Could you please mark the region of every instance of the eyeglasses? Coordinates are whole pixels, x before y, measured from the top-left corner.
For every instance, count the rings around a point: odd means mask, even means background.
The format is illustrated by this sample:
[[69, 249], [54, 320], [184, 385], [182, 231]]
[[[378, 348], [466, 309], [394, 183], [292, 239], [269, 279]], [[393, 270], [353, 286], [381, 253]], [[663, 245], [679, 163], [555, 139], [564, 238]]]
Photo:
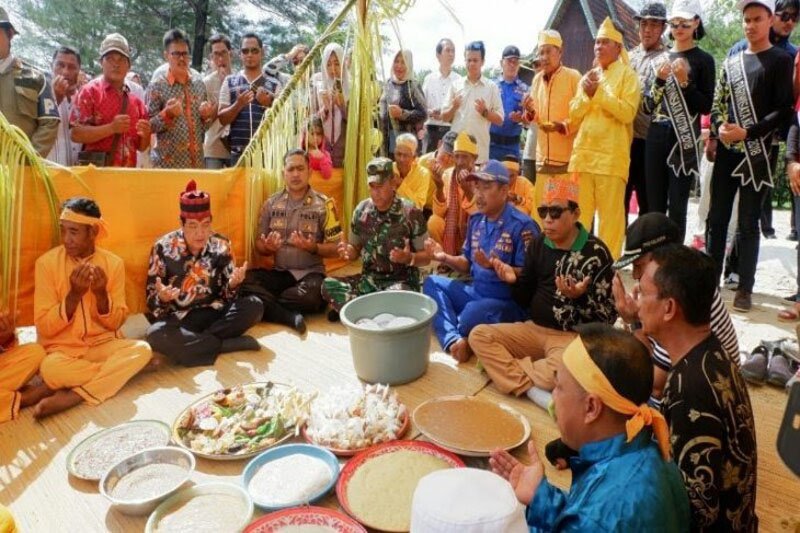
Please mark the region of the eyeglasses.
[[679, 29], [677, 28], [686, 29], [691, 29], [692, 27], [692, 23], [690, 22], [681, 22], [679, 23], [669, 22], [669, 26], [673, 29]]
[[557, 205], [551, 206], [541, 206], [537, 208], [537, 212], [540, 218], [543, 220], [549, 215], [552, 220], [558, 220], [562, 215], [566, 211], [572, 211], [572, 207], [565, 207]]
[[180, 52], [176, 51], [174, 51], [169, 54], [172, 58], [178, 59], [181, 58], [188, 58], [190, 54], [189, 52], [185, 51]]
[[240, 52], [244, 55], [253, 54], [253, 55], [257, 54], [261, 52], [261, 49], [256, 47], [251, 47], [253, 48], [242, 48]]
[[783, 12], [776, 12], [776, 16], [783, 22], [787, 22], [791, 21], [797, 23], [799, 14], [796, 12], [791, 12], [785, 11]]

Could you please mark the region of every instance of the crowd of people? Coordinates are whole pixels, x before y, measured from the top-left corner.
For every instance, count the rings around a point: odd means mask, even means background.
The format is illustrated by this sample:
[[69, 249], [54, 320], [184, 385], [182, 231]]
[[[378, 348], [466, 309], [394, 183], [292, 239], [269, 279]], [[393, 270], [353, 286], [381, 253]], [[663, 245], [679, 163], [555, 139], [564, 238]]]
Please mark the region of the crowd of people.
[[[464, 47], [465, 77], [454, 72], [456, 45], [443, 38], [434, 50], [441, 68], [417, 82], [410, 50], [397, 52], [380, 101], [381, 153], [363, 169], [370, 195], [355, 207], [347, 229], [341, 226], [335, 201], [314, 189], [310, 177], [343, 168], [349, 90], [346, 52], [336, 43], [324, 47], [320, 71], [313, 76], [312, 122], [283, 160], [283, 189], [264, 201], [257, 229], [256, 252], [272, 262], [271, 270], [236, 263], [229, 238], [214, 232], [210, 197], [192, 180], [179, 195], [180, 226], [153, 243], [146, 287], [149, 327], [145, 341], [124, 340], [119, 332], [126, 315], [123, 261], [95, 244], [107, 231], [98, 203], [85, 197], [66, 200], [60, 219], [62, 243], [36, 262], [34, 310], [37, 344], [16, 345], [13, 316], [0, 312], [0, 422], [15, 418], [21, 408], [33, 406], [35, 417], [47, 417], [83, 402], [96, 405], [113, 396], [134, 374], [157, 369], [166, 361], [185, 366], [213, 365], [220, 353], [261, 349], [246, 330], [263, 320], [306, 332], [305, 315], [325, 311], [332, 322], [347, 302], [363, 294], [399, 289], [425, 292], [439, 305], [432, 327], [443, 349], [461, 363], [475, 356], [500, 392], [528, 398], [554, 415], [562, 437], [547, 446], [549, 461], [574, 473], [568, 494], [549, 485], [533, 444], [529, 466], [501, 451], [492, 455], [491, 468], [511, 483], [533, 529], [757, 531], [756, 502], [757, 449], [752, 409], [743, 376], [754, 376], [755, 358], [740, 364], [737, 335], [719, 291], [727, 250], [733, 248], [739, 282], [733, 308], [750, 310], [761, 232], [769, 230], [768, 209], [780, 143], [785, 141], [791, 190], [800, 197], [800, 132], [795, 119], [795, 50], [788, 40], [800, 13], [799, 0], [739, 0], [744, 38], [720, 66], [699, 45], [705, 32], [698, 0], [675, 0], [669, 10], [660, 2], [646, 2], [636, 16], [641, 44], [627, 52], [621, 29], [606, 18], [595, 35], [595, 64], [585, 75], [562, 64], [564, 37], [552, 29], [540, 32], [532, 86], [519, 80], [520, 50], [511, 44], [501, 52], [501, 77], [485, 79], [486, 47], [478, 40]], [[10, 55], [10, 42], [16, 31], [4, 11], [0, 11], [0, 112], [24, 130], [40, 155], [61, 164], [136, 166], [149, 147], [148, 163], [161, 168], [219, 168], [236, 163], [289, 74], [309, 51], [301, 45], [265, 63], [261, 37], [248, 32], [240, 40], [241, 72], [231, 73], [231, 40], [219, 34], [210, 39], [212, 71], [204, 77], [188, 66], [192, 43], [184, 32], [173, 28], [164, 36], [165, 65], [156, 71], [145, 92], [131, 78], [131, 49], [123, 35], [109, 34], [100, 47], [101, 75], [80, 85], [81, 57], [66, 45], [54, 53], [52, 76], [46, 76]], [[685, 245], [689, 191], [701, 174], [706, 205], [704, 253]], [[323, 258], [360, 259], [361, 273], [341, 278], [327, 276]], [[785, 356], [756, 363], [783, 385], [797, 376]], [[627, 229], [627, 206], [635, 191], [640, 215]], [[627, 290], [618, 271], [632, 265], [635, 286]], [[729, 237], [732, 213], [739, 215]]]

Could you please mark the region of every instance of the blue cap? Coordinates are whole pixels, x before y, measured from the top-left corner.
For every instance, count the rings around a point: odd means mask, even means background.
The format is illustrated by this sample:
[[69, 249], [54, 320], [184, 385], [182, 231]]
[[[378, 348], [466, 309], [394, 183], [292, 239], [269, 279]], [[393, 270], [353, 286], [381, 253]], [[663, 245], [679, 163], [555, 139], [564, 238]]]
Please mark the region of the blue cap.
[[479, 171], [475, 171], [468, 175], [467, 179], [476, 179], [504, 184], [509, 184], [510, 180], [507, 168], [500, 162], [490, 158]]

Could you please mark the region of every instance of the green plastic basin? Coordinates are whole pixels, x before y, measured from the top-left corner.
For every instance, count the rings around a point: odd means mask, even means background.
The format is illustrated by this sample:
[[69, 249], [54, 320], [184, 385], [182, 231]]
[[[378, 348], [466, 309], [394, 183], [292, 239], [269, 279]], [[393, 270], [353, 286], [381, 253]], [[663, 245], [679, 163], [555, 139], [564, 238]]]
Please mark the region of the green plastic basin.
[[[425, 294], [408, 291], [385, 291], [359, 297], [349, 302], [341, 309], [340, 316], [342, 322], [348, 330], [355, 371], [360, 379], [369, 383], [401, 384], [415, 380], [424, 374], [427, 368], [429, 357], [431, 322], [437, 311], [437, 303]], [[359, 326], [355, 323], [364, 318], [372, 318], [382, 313], [390, 313], [397, 316], [407, 316], [418, 320], [414, 324], [383, 330], [373, 330]]]

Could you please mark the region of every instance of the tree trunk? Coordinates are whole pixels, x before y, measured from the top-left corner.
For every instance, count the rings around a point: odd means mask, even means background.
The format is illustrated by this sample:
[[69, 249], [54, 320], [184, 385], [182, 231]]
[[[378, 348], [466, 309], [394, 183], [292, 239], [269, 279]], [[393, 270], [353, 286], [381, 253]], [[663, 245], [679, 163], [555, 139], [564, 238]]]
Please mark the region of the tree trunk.
[[206, 30], [209, 11], [209, 0], [197, 0], [195, 10], [194, 43], [192, 58], [192, 67], [199, 72], [203, 72], [203, 61], [206, 39]]

